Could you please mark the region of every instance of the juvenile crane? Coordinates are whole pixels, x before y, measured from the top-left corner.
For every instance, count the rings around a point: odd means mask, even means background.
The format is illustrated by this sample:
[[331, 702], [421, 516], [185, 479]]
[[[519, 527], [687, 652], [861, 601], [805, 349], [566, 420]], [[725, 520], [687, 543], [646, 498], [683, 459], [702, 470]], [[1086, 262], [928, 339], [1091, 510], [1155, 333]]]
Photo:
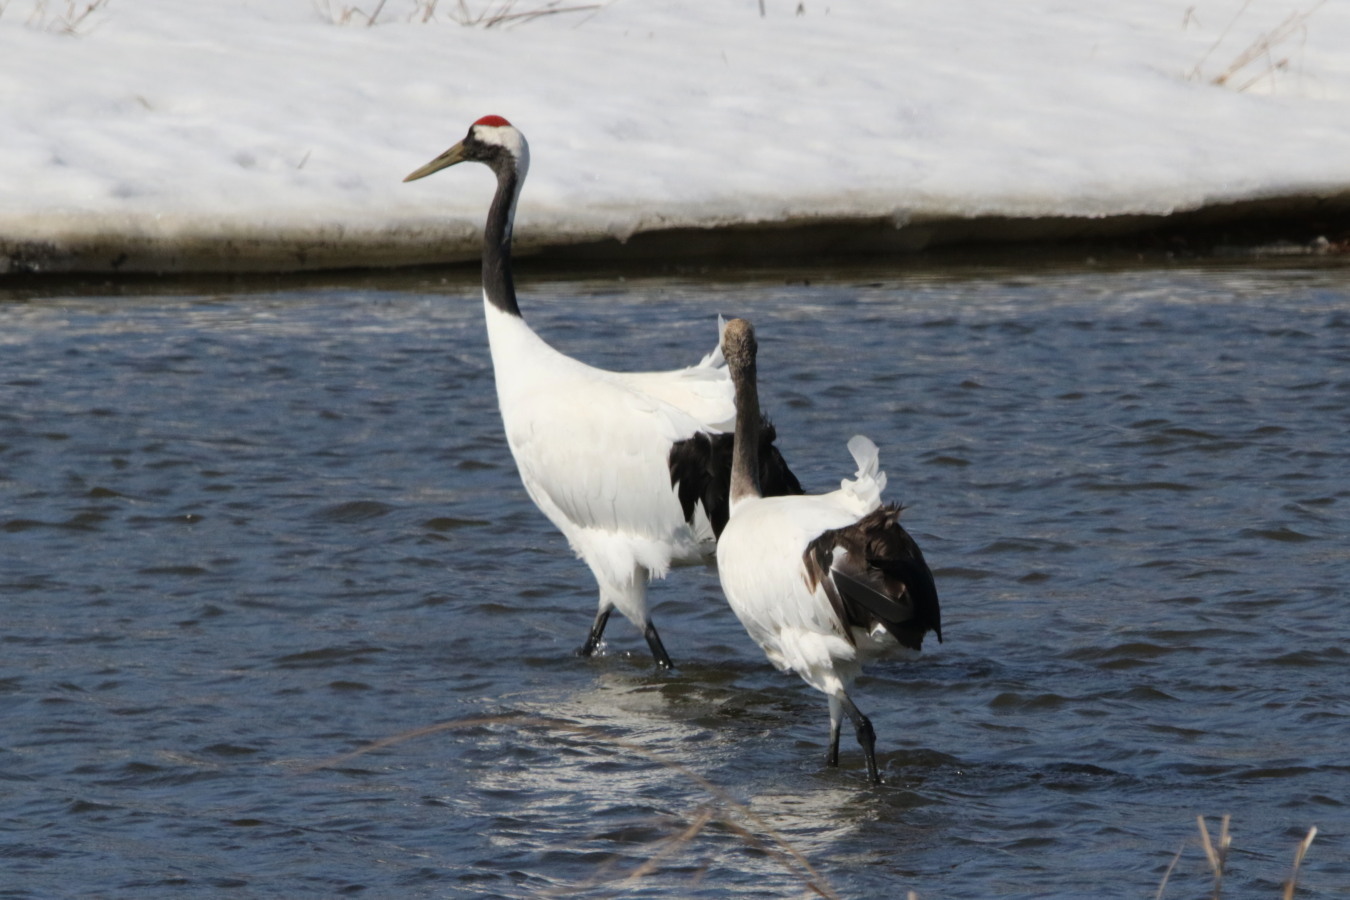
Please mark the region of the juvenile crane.
[[846, 692], [865, 662], [904, 648], [917, 652], [930, 629], [941, 640], [940, 608], [933, 578], [918, 546], [898, 522], [901, 507], [880, 502], [886, 479], [879, 470], [877, 448], [866, 437], [856, 436], [847, 443], [857, 465], [857, 475], [830, 494], [783, 497], [765, 497], [759, 478], [758, 437], [762, 426], [757, 392], [756, 341], [751, 324], [739, 318], [726, 324], [722, 346], [735, 388], [737, 419], [730, 490], [730, 517], [717, 546], [719, 574], [725, 595], [739, 620], [777, 668], [792, 671], [829, 698], [830, 732], [826, 764], [838, 766], [841, 715], [848, 715], [865, 756], [870, 781], [880, 784], [873, 726]]
[[[716, 539], [726, 521], [735, 410], [734, 390], [718, 347], [696, 365], [674, 371], [625, 373], [598, 369], [560, 353], [536, 334], [523, 319], [514, 289], [511, 255], [514, 213], [530, 161], [526, 138], [504, 118], [490, 114], [474, 122], [464, 139], [403, 179], [410, 182], [464, 161], [482, 162], [496, 174], [497, 186], [486, 221], [482, 261], [485, 318], [499, 404], [507, 441], [527, 493], [590, 568], [599, 587], [598, 612], [579, 654], [590, 656], [599, 648], [610, 613], [616, 608], [642, 632], [659, 667], [673, 666], [650, 617], [646, 595], [648, 579], [665, 576], [672, 565], [712, 563]], [[771, 429], [759, 434], [757, 476], [766, 493], [802, 492], [774, 444]]]

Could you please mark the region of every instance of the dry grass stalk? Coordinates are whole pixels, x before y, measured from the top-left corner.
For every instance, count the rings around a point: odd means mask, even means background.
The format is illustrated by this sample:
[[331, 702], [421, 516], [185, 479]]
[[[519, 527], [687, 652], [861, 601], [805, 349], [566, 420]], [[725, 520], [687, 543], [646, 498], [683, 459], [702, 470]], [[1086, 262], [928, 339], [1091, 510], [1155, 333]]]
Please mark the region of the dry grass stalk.
[[1296, 851], [1293, 867], [1290, 877], [1285, 883], [1283, 893], [1283, 900], [1293, 900], [1297, 884], [1299, 869], [1308, 849], [1316, 836], [1318, 829], [1312, 826]]
[[1178, 849], [1165, 871], [1155, 896], [1155, 900], [1161, 900], [1168, 882], [1185, 849], [1185, 842]]
[[332, 24], [345, 25], [349, 24], [354, 15], [360, 11], [356, 8], [349, 6], [341, 7], [335, 10], [331, 0], [314, 0], [315, 9], [324, 15]]
[[[332, 0], [323, 0], [323, 5], [321, 10], [332, 24], [346, 25], [351, 24], [358, 16], [364, 19], [366, 28], [374, 26], [388, 0], [378, 0], [377, 5], [371, 13], [367, 13], [361, 8], [354, 6], [342, 6], [335, 10], [332, 4]], [[316, 8], [319, 4], [319, 0], [315, 0]]]
[[[378, 740], [345, 754], [299, 769], [301, 774], [342, 765], [363, 755], [408, 741], [449, 731], [503, 724], [569, 733], [631, 753], [678, 773], [713, 797], [723, 812], [715, 817], [709, 807], [702, 807], [689, 826], [669, 840], [662, 856], [667, 856], [689, 843], [714, 819], [752, 846], [777, 860], [790, 872], [800, 878], [806, 893], [830, 900], [839, 900], [839, 896], [803, 854], [750, 808], [731, 797], [727, 791], [678, 761], [672, 760], [631, 741], [614, 737], [596, 728], [544, 717], [503, 715], [462, 719], [439, 723]], [[656, 867], [650, 859], [628, 876], [626, 884], [651, 873]], [[758, 833], [740, 824], [738, 818], [754, 825]]]
[[[472, 4], [467, 0], [456, 0], [454, 7], [445, 15], [450, 21], [464, 26], [490, 28], [516, 25], [547, 16], [599, 10], [604, 4], [599, 2], [565, 5], [563, 0], [532, 0], [527, 4], [522, 4], [521, 0], [478, 0]], [[334, 0], [314, 0], [316, 8], [333, 24], [346, 25], [361, 21], [368, 27], [375, 25], [386, 7], [387, 0], [378, 0], [373, 12], [367, 13], [361, 7], [345, 4], [335, 6]], [[425, 24], [437, 18], [441, 0], [414, 0], [407, 20]]]
[[[1246, 0], [1228, 23], [1215, 41], [1201, 57], [1187, 77], [1193, 80], [1197, 80], [1202, 77], [1201, 72], [1208, 59], [1224, 42], [1237, 21], [1243, 16], [1253, 0]], [[1183, 28], [1189, 23], [1194, 7], [1187, 11], [1187, 15], [1183, 23]]]
[[[1214, 877], [1211, 900], [1220, 900], [1227, 857], [1231, 847], [1230, 816], [1224, 815], [1221, 821], [1217, 843], [1212, 839], [1204, 816], [1197, 816], [1201, 846]], [[1318, 831], [1314, 825], [1297, 847], [1291, 876], [1283, 885], [1282, 900], [1293, 900], [1301, 864]], [[1168, 882], [1186, 847], [1184, 842], [1176, 853], [1165, 871], [1155, 896], [1155, 900], [1161, 900]]]
[[[1287, 70], [1290, 63], [1290, 57], [1286, 56], [1276, 59], [1275, 49], [1297, 35], [1306, 40], [1306, 22], [1327, 0], [1318, 0], [1309, 9], [1292, 13], [1275, 27], [1259, 35], [1243, 50], [1235, 56], [1223, 72], [1211, 79], [1211, 83], [1221, 86], [1228, 85], [1235, 76], [1259, 60], [1266, 60], [1266, 66], [1234, 89], [1240, 92], [1246, 91], [1263, 80], [1274, 77], [1276, 72]], [[1222, 45], [1237, 22], [1246, 12], [1254, 0], [1245, 0], [1218, 38], [1195, 66], [1190, 74], [1191, 78], [1197, 79], [1201, 77], [1201, 70], [1211, 55]]]
[[1290, 61], [1287, 56], [1276, 61], [1273, 55], [1274, 49], [1296, 35], [1306, 40], [1306, 21], [1326, 0], [1320, 0], [1307, 11], [1292, 13], [1276, 27], [1260, 36], [1231, 62], [1227, 70], [1214, 79], [1215, 84], [1224, 85], [1236, 74], [1258, 60], [1263, 59], [1267, 60], [1267, 67], [1236, 88], [1239, 92], [1244, 91], [1266, 78], [1273, 76], [1274, 72], [1287, 69]]
[[[64, 10], [55, 12], [49, 10], [49, 0], [35, 0], [25, 24], [46, 31], [70, 35], [79, 34], [81, 28], [88, 24], [91, 16], [107, 6], [112, 0], [66, 0]], [[0, 3], [0, 16], [9, 8], [9, 2]]]
[[620, 887], [632, 886], [643, 877], [655, 871], [661, 861], [677, 852], [693, 840], [714, 817], [714, 810], [709, 806], [700, 807], [698, 814], [685, 830], [668, 840], [666, 847], [651, 856], [638, 867], [621, 883]]
[[370, 27], [374, 25], [376, 20], [386, 4], [387, 0], [379, 0], [379, 1], [374, 11], [368, 16], [367, 27]]
[[553, 0], [520, 10], [518, 0], [497, 0], [482, 6], [475, 12], [470, 9], [466, 0], [458, 0], [456, 12], [450, 17], [460, 25], [489, 28], [519, 24], [547, 16], [599, 10], [603, 4], [597, 3], [574, 5], [563, 5], [562, 0]]
[[[702, 832], [705, 826], [716, 817], [713, 808], [705, 805], [698, 808], [693, 821], [681, 832], [656, 843], [665, 845], [651, 855], [619, 884], [618, 889], [631, 888], [643, 877], [656, 871], [661, 861], [681, 850]], [[579, 892], [592, 893], [606, 882], [612, 880], [611, 875], [617, 868], [618, 861], [617, 857], [602, 864], [586, 882], [571, 886], [562, 886], [542, 892], [539, 897], [569, 896]]]
[[424, 24], [431, 20], [435, 15], [439, 0], [418, 0], [414, 14], [414, 18]]
[[1229, 833], [1230, 815], [1224, 815], [1221, 820], [1219, 837], [1217, 847], [1212, 842], [1204, 816], [1197, 816], [1197, 823], [1201, 834], [1202, 846], [1214, 876], [1213, 900], [1220, 900], [1223, 875], [1228, 852], [1231, 845], [1231, 837]]

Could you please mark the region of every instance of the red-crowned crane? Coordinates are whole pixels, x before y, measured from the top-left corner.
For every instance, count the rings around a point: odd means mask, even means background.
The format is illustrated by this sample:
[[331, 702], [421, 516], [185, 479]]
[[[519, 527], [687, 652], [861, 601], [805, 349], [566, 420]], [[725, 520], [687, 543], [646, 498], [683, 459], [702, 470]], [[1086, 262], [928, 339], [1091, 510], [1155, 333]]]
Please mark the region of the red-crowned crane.
[[[501, 116], [486, 116], [473, 123], [464, 139], [403, 179], [410, 182], [464, 161], [482, 162], [494, 171], [498, 184], [486, 221], [482, 260], [484, 308], [499, 404], [508, 444], [527, 493], [590, 568], [599, 587], [598, 612], [580, 654], [592, 655], [600, 644], [609, 615], [616, 608], [642, 632], [659, 667], [672, 666], [649, 614], [646, 593], [649, 579], [664, 577], [672, 565], [712, 563], [717, 535], [726, 521], [735, 410], [734, 390], [718, 348], [689, 368], [658, 372], [615, 372], [593, 367], [556, 351], [527, 325], [518, 306], [512, 274], [511, 248], [514, 212], [529, 165], [529, 147], [522, 133]], [[758, 477], [767, 494], [802, 491], [766, 431], [756, 455], [762, 462]]]

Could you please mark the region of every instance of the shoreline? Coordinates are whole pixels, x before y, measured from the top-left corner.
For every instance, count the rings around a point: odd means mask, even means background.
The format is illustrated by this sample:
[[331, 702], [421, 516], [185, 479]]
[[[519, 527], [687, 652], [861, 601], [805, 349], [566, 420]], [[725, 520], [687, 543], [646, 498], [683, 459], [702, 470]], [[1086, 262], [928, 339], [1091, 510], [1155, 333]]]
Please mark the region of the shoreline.
[[[918, 215], [899, 223], [892, 217], [839, 216], [645, 230], [623, 240], [592, 231], [520, 230], [514, 251], [520, 260], [565, 265], [796, 263], [811, 258], [826, 260], [906, 260], [935, 253], [1061, 252], [1071, 249], [1215, 255], [1321, 255], [1350, 253], [1350, 189], [1327, 194], [1293, 194], [1212, 204], [1177, 213], [1039, 217]], [[478, 259], [481, 235], [449, 220], [444, 228], [400, 226], [359, 231], [338, 224], [193, 234], [95, 233], [32, 238], [0, 233], [0, 283], [15, 278], [30, 280], [61, 276], [277, 275], [361, 269], [386, 270], [471, 263]]]

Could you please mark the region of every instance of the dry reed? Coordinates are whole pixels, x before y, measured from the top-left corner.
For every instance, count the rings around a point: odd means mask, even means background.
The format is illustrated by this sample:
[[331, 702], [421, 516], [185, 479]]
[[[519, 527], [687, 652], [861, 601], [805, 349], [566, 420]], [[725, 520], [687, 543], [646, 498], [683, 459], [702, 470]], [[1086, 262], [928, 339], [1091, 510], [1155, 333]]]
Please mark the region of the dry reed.
[[[1201, 848], [1209, 865], [1213, 881], [1210, 900], [1220, 900], [1225, 876], [1228, 856], [1232, 843], [1230, 831], [1230, 816], [1225, 815], [1221, 819], [1217, 839], [1212, 838], [1204, 816], [1197, 816]], [[1297, 847], [1291, 875], [1282, 885], [1282, 900], [1293, 900], [1297, 886], [1300, 867], [1319, 829], [1313, 826]], [[1173, 871], [1184, 853], [1186, 845], [1182, 844], [1165, 871], [1155, 896], [1155, 900], [1161, 900]]]
[[[76, 35], [91, 25], [91, 15], [107, 7], [111, 0], [65, 0], [64, 7], [52, 10], [50, 0], [35, 0], [24, 24], [41, 30], [70, 35]], [[0, 17], [12, 6], [11, 2], [0, 2]]]
[[[603, 7], [604, 3], [566, 3], [562, 0], [475, 0], [458, 0], [454, 3], [443, 4], [438, 0], [413, 0], [412, 10], [407, 17], [408, 21], [425, 24], [443, 17], [461, 26], [489, 28], [513, 26], [549, 16], [595, 11]], [[346, 25], [363, 23], [365, 27], [375, 26], [385, 11], [388, 0], [378, 0], [369, 14], [361, 7], [348, 4], [334, 5], [333, 0], [314, 0], [316, 8], [333, 24]]]
[[[1264, 60], [1265, 66], [1234, 87], [1236, 91], [1242, 92], [1288, 68], [1291, 61], [1291, 56], [1275, 57], [1276, 50], [1296, 36], [1306, 39], [1308, 20], [1327, 0], [1317, 0], [1308, 10], [1292, 12], [1277, 25], [1259, 34], [1245, 48], [1235, 55], [1224, 70], [1209, 80], [1212, 84], [1229, 87], [1238, 74], [1249, 70], [1252, 65]], [[1254, 0], [1245, 0], [1215, 41], [1196, 64], [1188, 77], [1200, 80], [1204, 65], [1226, 40], [1238, 21], [1245, 15]], [[1187, 13], [1187, 23], [1192, 17], [1193, 6]]]

